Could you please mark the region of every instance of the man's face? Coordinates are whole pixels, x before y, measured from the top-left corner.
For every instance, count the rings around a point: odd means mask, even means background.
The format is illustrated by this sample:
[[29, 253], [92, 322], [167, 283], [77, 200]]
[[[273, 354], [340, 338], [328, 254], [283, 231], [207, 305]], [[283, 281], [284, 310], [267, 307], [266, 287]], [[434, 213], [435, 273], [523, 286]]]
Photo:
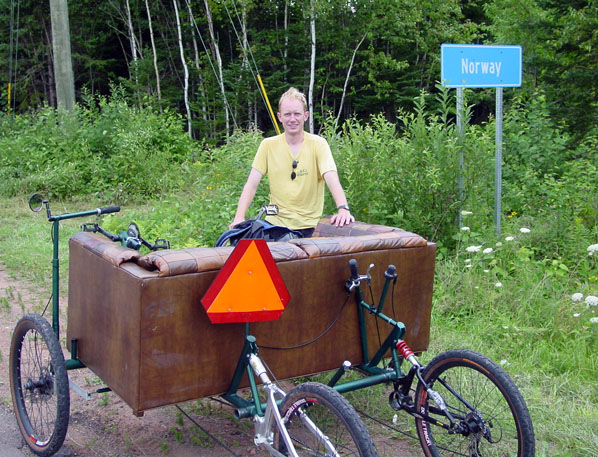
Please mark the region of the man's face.
[[305, 121], [308, 119], [309, 113], [304, 110], [303, 103], [299, 100], [284, 98], [281, 103], [280, 110], [277, 114], [279, 121], [281, 122], [286, 133], [297, 133], [303, 131]]

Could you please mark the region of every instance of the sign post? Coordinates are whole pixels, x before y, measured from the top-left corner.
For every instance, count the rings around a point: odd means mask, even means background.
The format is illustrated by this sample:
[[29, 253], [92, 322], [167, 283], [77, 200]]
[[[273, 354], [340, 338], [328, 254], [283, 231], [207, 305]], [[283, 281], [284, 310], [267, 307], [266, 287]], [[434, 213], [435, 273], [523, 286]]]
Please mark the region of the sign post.
[[[443, 86], [449, 88], [457, 88], [457, 123], [460, 137], [463, 133], [463, 88], [472, 88], [495, 87], [496, 91], [495, 188], [494, 222], [496, 236], [500, 238], [501, 228], [502, 159], [503, 87], [520, 87], [522, 74], [522, 46], [492, 45], [441, 44], [441, 81]], [[463, 192], [462, 172], [463, 162], [462, 152], [460, 152], [459, 165], [458, 191], [461, 199]], [[461, 226], [461, 214], [459, 214], [457, 223]]]

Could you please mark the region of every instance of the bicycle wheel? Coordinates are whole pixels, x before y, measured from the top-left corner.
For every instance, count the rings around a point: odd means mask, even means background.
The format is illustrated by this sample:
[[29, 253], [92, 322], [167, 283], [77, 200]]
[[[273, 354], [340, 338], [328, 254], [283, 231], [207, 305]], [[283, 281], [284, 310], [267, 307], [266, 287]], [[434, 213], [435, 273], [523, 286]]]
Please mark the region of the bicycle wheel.
[[[425, 455], [429, 457], [468, 456], [532, 457], [535, 453], [535, 442], [532, 422], [526, 405], [519, 391], [510, 377], [497, 365], [485, 356], [469, 350], [453, 350], [441, 354], [433, 359], [424, 370], [423, 377], [425, 382], [443, 397], [449, 412], [458, 423], [458, 427], [448, 430], [417, 417], [415, 421], [418, 436]], [[434, 401], [429, 401], [428, 395], [421, 382], [417, 385], [415, 405], [418, 411], [438, 420], [442, 424], [448, 424], [447, 415], [443, 413]]]
[[[293, 388], [286, 396], [280, 406], [280, 412], [292, 441], [299, 456], [328, 456], [333, 455], [371, 457], [377, 456], [377, 452], [364, 424], [355, 410], [344, 397], [329, 387], [320, 383], [308, 382]], [[319, 429], [332, 445], [337, 454], [328, 449], [322, 439], [308, 425], [310, 421]], [[287, 449], [278, 429], [274, 435], [278, 450], [287, 455]]]
[[51, 327], [45, 319], [35, 313], [22, 318], [17, 324], [12, 337], [10, 355], [10, 368], [11, 394], [19, 428], [29, 448], [36, 454], [42, 456], [50, 456], [57, 452], [63, 444], [68, 426], [70, 402], [68, 380], [64, 357], [59, 343]]

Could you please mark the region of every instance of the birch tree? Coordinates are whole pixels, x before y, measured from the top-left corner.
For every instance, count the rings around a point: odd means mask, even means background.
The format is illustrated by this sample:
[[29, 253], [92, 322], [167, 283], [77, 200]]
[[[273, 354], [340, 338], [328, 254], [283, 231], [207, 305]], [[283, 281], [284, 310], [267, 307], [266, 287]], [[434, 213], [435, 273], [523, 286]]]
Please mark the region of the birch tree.
[[184, 49], [183, 45], [181, 28], [179, 15], [178, 0], [173, 0], [173, 5], [175, 13], [177, 29], [180, 54], [181, 61], [184, 69], [184, 102], [187, 114], [188, 135], [192, 138], [191, 110], [190, 109], [188, 96], [189, 78], [189, 74], [187, 65], [184, 54]]
[[211, 11], [208, 0], [204, 0], [208, 25], [211, 41], [210, 45], [215, 56], [217, 63], [219, 79], [218, 83], [219, 83], [221, 93], [223, 100], [225, 114], [226, 136], [228, 139], [230, 132], [230, 125], [228, 108], [226, 98], [223, 75], [223, 66], [218, 44], [214, 31], [213, 21]]
[[186, 0], [186, 5], [188, 10], [189, 16], [189, 21], [191, 26], [192, 34], [192, 39], [194, 54], [194, 62], [195, 68], [197, 72], [199, 80], [199, 89], [201, 97], [202, 111], [202, 115], [203, 121], [207, 123], [208, 117], [207, 107], [206, 103], [207, 97], [204, 88], [204, 82], [200, 70], [199, 50], [198, 49], [196, 31], [196, 24], [192, 10], [189, 0]]
[[313, 114], [314, 112], [313, 95], [315, 79], [316, 46], [315, 14], [314, 1], [310, 0], [310, 25], [311, 47], [310, 79], [309, 83], [308, 102], [308, 111], [312, 114], [309, 118], [309, 129], [310, 133], [314, 134], [314, 118]]
[[354, 63], [355, 57], [359, 48], [367, 36], [367, 31], [361, 39], [355, 48], [353, 52], [350, 64], [347, 73], [344, 85], [341, 99], [337, 116], [335, 120], [334, 129], [336, 130], [342, 111], [347, 89], [350, 78], [350, 76]]
[[137, 68], [138, 70], [137, 59], [137, 48], [134, 30], [133, 28], [130, 8], [129, 1], [130, 0], [125, 1], [126, 12], [126, 20], [128, 28], [132, 59], [133, 61], [133, 73], [135, 80], [136, 84], [138, 84], [138, 75]]
[[153, 63], [155, 72], [156, 80], [156, 87], [158, 100], [161, 101], [160, 77], [157, 62], [157, 56], [153, 31], [151, 13], [149, 5], [149, 0], [145, 0], [146, 9], [147, 13], [148, 21], [148, 26], [150, 34], [150, 39], [152, 48], [153, 56]]

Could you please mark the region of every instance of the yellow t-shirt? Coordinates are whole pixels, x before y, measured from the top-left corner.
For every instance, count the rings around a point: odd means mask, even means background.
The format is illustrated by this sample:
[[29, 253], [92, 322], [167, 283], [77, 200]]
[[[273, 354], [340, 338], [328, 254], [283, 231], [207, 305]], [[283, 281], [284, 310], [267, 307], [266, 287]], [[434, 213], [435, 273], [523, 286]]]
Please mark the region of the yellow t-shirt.
[[[323, 174], [329, 171], [336, 171], [336, 166], [329, 145], [324, 138], [304, 132], [304, 140], [296, 158], [294, 158], [283, 134], [268, 138], [262, 141], [255, 156], [252, 166], [263, 175], [268, 175], [270, 190], [270, 203], [278, 205], [279, 209], [279, 215], [267, 217], [267, 221], [275, 225], [279, 225], [295, 229], [312, 228], [316, 226], [322, 214], [324, 202], [324, 183]], [[296, 177], [293, 181], [291, 177], [293, 160], [297, 160]]]

